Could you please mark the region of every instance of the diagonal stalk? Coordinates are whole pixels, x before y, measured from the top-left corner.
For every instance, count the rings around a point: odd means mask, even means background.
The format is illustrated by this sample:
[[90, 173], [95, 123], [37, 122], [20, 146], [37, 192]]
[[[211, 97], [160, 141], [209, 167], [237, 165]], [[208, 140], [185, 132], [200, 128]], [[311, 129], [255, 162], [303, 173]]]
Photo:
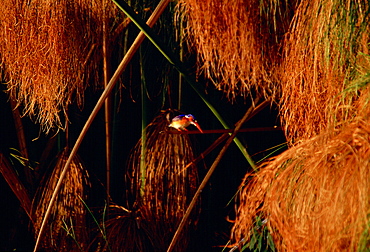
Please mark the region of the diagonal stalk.
[[[153, 31], [134, 11], [124, 0], [112, 0], [132, 21], [147, 37], [162, 54], [168, 61], [171, 64], [177, 69], [198, 95], [212, 112], [226, 130], [230, 128], [218, 112], [197, 87], [197, 84], [194, 78], [192, 78], [190, 74], [188, 74], [179, 58], [174, 55], [170, 50], [166, 50], [168, 49]], [[234, 141], [250, 165], [256, 171], [256, 166], [250, 156], [247, 152], [245, 148], [238, 138], [234, 138]]]
[[0, 172], [14, 194], [18, 199], [22, 208], [23, 208], [26, 213], [32, 222], [33, 222], [33, 220], [31, 212], [31, 199], [26, 188], [20, 179], [18, 175], [6, 157], [0, 151]]
[[[37, 237], [34, 249], [34, 252], [36, 252], [40, 243], [41, 238], [44, 230], [46, 226], [46, 223], [51, 213], [51, 209], [60, 190], [61, 186], [69, 167], [81, 144], [90, 126], [101, 108], [104, 104], [105, 100], [109, 95], [112, 91], [119, 77], [127, 66], [134, 54], [137, 50], [142, 42], [145, 38], [144, 33], [140, 32], [132, 45], [128, 51], [119, 65], [99, 99], [83, 128], [71, 151], [71, 152], [64, 166], [57, 184], [52, 195]], [[168, 4], [170, 0], [162, 0], [158, 5], [148, 20], [148, 25], [151, 26], [156, 22], [163, 11]]]
[[25, 165], [24, 166], [24, 170], [26, 177], [26, 182], [27, 180], [29, 186], [31, 186], [31, 190], [33, 190], [34, 185], [29, 164], [29, 159], [26, 141], [25, 136], [24, 127], [21, 119], [22, 117], [19, 111], [19, 109], [15, 101], [11, 98], [9, 99], [10, 103], [16, 131], [18, 141], [19, 145], [19, 150], [22, 156], [26, 160], [27, 160]]
[[[243, 118], [238, 121], [234, 130], [234, 131], [228, 139], [211, 166], [199, 187], [198, 188], [191, 201], [179, 225], [169, 246], [166, 252], [170, 252], [175, 248], [176, 243], [179, 238], [183, 228], [187, 222], [187, 220], [200, 195], [200, 194], [208, 182], [212, 174], [226, 152], [231, 143], [243, 125], [250, 117], [254, 110], [259, 108], [263, 103], [256, 108], [252, 107], [248, 109]], [[259, 99], [260, 98], [256, 98], [253, 104], [257, 104]]]

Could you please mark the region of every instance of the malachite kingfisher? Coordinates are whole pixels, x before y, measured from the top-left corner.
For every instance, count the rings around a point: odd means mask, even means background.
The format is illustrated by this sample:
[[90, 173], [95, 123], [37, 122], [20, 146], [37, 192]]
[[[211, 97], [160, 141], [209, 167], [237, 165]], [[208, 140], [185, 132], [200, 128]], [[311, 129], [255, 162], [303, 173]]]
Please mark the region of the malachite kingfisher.
[[191, 124], [197, 127], [200, 132], [203, 133], [203, 132], [196, 120], [194, 116], [190, 114], [186, 115], [179, 115], [173, 118], [171, 124], [168, 126], [176, 129], [179, 131], [183, 131], [181, 130], [187, 131], [186, 127], [187, 127]]

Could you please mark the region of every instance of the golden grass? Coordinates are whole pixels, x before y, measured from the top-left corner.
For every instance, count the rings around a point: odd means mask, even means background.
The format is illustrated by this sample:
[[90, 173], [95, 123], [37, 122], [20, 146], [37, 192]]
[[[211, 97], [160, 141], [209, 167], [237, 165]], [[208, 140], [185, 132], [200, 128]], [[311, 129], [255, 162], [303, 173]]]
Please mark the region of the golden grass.
[[367, 12], [369, 5], [367, 1], [348, 1], [330, 0], [322, 1], [317, 0], [313, 1], [302, 1], [297, 8], [284, 44], [283, 64], [279, 72], [280, 76], [281, 89], [280, 110], [282, 123], [285, 127], [288, 141], [292, 142], [313, 137], [328, 126], [334, 128], [338, 124], [351, 120], [354, 116], [353, 106], [358, 94], [346, 91], [353, 81], [366, 73], [370, 72], [369, 49], [369, 29], [370, 20]]
[[269, 96], [275, 92], [275, 68], [279, 61], [278, 44], [281, 38], [281, 34], [287, 29], [289, 15], [285, 12], [284, 1], [259, 1], [237, 0], [228, 1], [210, 0], [199, 1], [195, 0], [180, 0], [178, 12], [180, 22], [185, 20], [184, 36], [190, 47], [196, 50], [198, 57], [197, 62], [198, 74], [203, 73], [205, 77], [211, 80], [217, 89], [224, 91], [231, 100], [235, 99], [238, 95], [247, 96], [254, 90]]
[[106, 246], [97, 251], [109, 251], [110, 248], [112, 252], [113, 251], [123, 251], [127, 252], [146, 251], [153, 251], [155, 250], [151, 243], [149, 239], [147, 229], [146, 231], [147, 221], [140, 216], [140, 212], [135, 212], [129, 211], [119, 206], [110, 206], [110, 217], [106, 222], [107, 238], [109, 246], [110, 247]]
[[[76, 1], [66, 0], [57, 1], [39, 0], [26, 1], [20, 0], [4, 0], [0, 8], [1, 15], [0, 20], [1, 24], [0, 29], [0, 53], [2, 66], [9, 94], [23, 109], [23, 114], [32, 117], [47, 133], [52, 127], [64, 128], [64, 124], [68, 121], [66, 113], [69, 104], [75, 101], [79, 106], [83, 105], [84, 92], [89, 83], [99, 83], [99, 67], [101, 56], [99, 52], [102, 42], [102, 25], [103, 1], [92, 1], [80, 0]], [[115, 5], [111, 3], [106, 7], [111, 26], [117, 16]]]
[[[145, 168], [140, 168], [141, 152], [142, 144], [140, 140], [131, 154], [129, 165], [129, 170], [126, 177], [127, 184], [131, 185], [131, 195], [135, 198], [135, 203], [131, 205], [140, 217], [140, 222], [145, 223], [147, 233], [153, 246], [160, 251], [166, 250], [173, 236], [175, 231], [183, 216], [197, 188], [198, 181], [197, 174], [197, 169], [194, 164], [190, 165], [194, 158], [193, 151], [188, 134], [171, 134], [170, 131], [175, 129], [168, 128], [169, 121], [175, 115], [169, 111], [165, 111], [155, 118], [146, 128]], [[188, 240], [185, 230], [177, 247], [177, 251], [183, 251], [186, 247]], [[189, 223], [188, 228], [196, 225], [198, 211], [199, 207], [194, 210], [194, 217]]]
[[370, 22], [367, 10], [369, 6], [367, 1], [342, 1], [336, 0], [291, 2], [283, 1], [248, 1], [244, 0], [222, 1], [208, 0], [204, 1], [181, 0], [178, 9], [178, 22], [185, 22], [184, 36], [190, 47], [197, 52], [198, 74], [202, 73], [215, 84], [216, 88], [224, 91], [231, 100], [240, 94], [245, 96], [256, 91], [276, 100], [279, 104], [282, 123], [285, 127], [287, 139], [290, 143], [309, 138], [317, 134], [328, 126], [334, 127], [353, 118], [352, 105], [357, 99], [357, 93], [345, 93], [352, 81], [370, 71], [369, 54], [369, 26]]
[[[55, 205], [52, 210], [42, 242], [42, 246], [46, 249], [52, 249], [56, 251], [78, 251], [77, 245], [64, 229], [66, 227], [64, 222], [68, 225], [68, 229], [70, 233], [74, 232], [78, 243], [82, 249], [86, 249], [88, 244], [88, 232], [86, 224], [86, 214], [87, 210], [81, 199], [86, 200], [86, 190], [89, 185], [88, 175], [83, 165], [78, 156], [75, 156], [71, 164], [60, 192], [57, 197]], [[33, 201], [33, 214], [35, 234], [38, 234], [45, 212], [57, 182], [62, 169], [68, 157], [70, 152], [69, 148], [65, 148], [59, 155], [51, 174], [41, 184]]]
[[[106, 229], [107, 245], [102, 236], [98, 235], [92, 246], [96, 247], [95, 251], [166, 251], [177, 228], [197, 188], [198, 182], [198, 175], [194, 160], [193, 150], [188, 134], [179, 134], [175, 129], [168, 127], [170, 121], [175, 115], [173, 111], [169, 110], [161, 112], [145, 129], [144, 146], [141, 138], [131, 153], [125, 178], [125, 187], [127, 187], [127, 204], [129, 209], [116, 205], [110, 205], [109, 218], [105, 221]], [[186, 251], [188, 240], [188, 230], [197, 225], [199, 205], [193, 211], [192, 216], [185, 229], [181, 234], [181, 238], [176, 247], [176, 251]], [[177, 134], [172, 134], [173, 130]]]
[[358, 119], [353, 123], [336, 132], [330, 130], [289, 149], [269, 162], [265, 163], [257, 174], [249, 174], [245, 177], [240, 195], [240, 200], [237, 217], [233, 230], [233, 237], [237, 242], [245, 237], [249, 237], [253, 222], [256, 216], [267, 219], [267, 225], [273, 237], [277, 251], [355, 251], [361, 244], [361, 236], [368, 236], [367, 230], [370, 211], [370, 162], [370, 130], [369, 121]]

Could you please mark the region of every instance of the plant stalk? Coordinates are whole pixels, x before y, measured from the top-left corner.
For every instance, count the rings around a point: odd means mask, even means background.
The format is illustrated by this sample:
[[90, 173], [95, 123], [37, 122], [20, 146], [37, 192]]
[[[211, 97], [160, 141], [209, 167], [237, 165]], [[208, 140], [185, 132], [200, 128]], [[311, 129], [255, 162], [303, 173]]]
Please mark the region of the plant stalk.
[[[111, 176], [111, 151], [112, 137], [111, 106], [112, 102], [110, 96], [108, 96], [105, 101], [104, 107], [105, 125], [105, 143], [106, 165], [106, 192], [107, 196], [106, 198], [108, 207], [110, 204], [110, 190], [111, 184], [110, 180]], [[103, 43], [102, 47], [103, 55], [103, 62], [104, 84], [105, 89], [109, 83], [110, 73], [109, 61], [108, 44], [108, 22], [106, 10], [106, 6], [108, 5], [108, 0], [103, 0], [103, 7], [104, 8], [103, 15], [103, 22], [102, 26], [103, 34]]]
[[146, 121], [146, 88], [146, 83], [143, 58], [142, 52], [142, 48], [140, 51], [140, 61], [141, 83], [141, 101], [142, 123], [141, 144], [140, 166], [140, 192], [141, 200], [145, 200], [144, 197], [145, 188], [146, 180], [146, 144], [147, 140], [146, 129], [147, 122]]
[[[242, 119], [238, 121], [234, 130], [234, 131], [228, 139], [216, 158], [197, 190], [192, 199], [180, 223], [170, 244], [166, 252], [171, 252], [174, 248], [183, 228], [187, 222], [188, 217], [189, 218], [190, 214], [198, 199], [200, 194], [208, 182], [216, 167], [217, 167], [237, 133], [238, 133], [245, 121], [247, 121], [250, 116], [254, 110], [258, 108], [250, 107], [245, 114]], [[254, 104], [258, 103], [259, 98], [256, 98]]]

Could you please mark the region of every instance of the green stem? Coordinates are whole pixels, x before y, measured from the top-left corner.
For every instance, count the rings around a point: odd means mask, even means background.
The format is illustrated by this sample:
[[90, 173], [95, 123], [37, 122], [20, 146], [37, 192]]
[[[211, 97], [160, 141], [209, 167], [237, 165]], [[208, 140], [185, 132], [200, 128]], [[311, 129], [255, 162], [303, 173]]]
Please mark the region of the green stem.
[[[153, 44], [162, 54], [168, 61], [171, 64], [176, 68], [195, 91], [219, 121], [225, 129], [230, 129], [230, 128], [218, 112], [213, 106], [198, 89], [196, 81], [190, 76], [184, 68], [182, 63], [171, 51], [167, 50], [163, 43], [159, 38], [153, 31], [134, 11], [124, 0], [112, 0], [132, 21], [147, 37]], [[256, 171], [256, 166], [254, 162], [238, 138], [234, 138], [235, 143], [242, 153], [252, 168]]]
[[140, 187], [140, 195], [143, 200], [145, 186], [146, 180], [146, 164], [145, 160], [146, 156], [146, 82], [144, 72], [144, 67], [142, 51], [142, 46], [139, 52], [140, 52], [140, 60], [141, 82], [141, 102], [142, 122], [142, 126], [141, 147], [140, 168], [140, 178], [141, 182]]

